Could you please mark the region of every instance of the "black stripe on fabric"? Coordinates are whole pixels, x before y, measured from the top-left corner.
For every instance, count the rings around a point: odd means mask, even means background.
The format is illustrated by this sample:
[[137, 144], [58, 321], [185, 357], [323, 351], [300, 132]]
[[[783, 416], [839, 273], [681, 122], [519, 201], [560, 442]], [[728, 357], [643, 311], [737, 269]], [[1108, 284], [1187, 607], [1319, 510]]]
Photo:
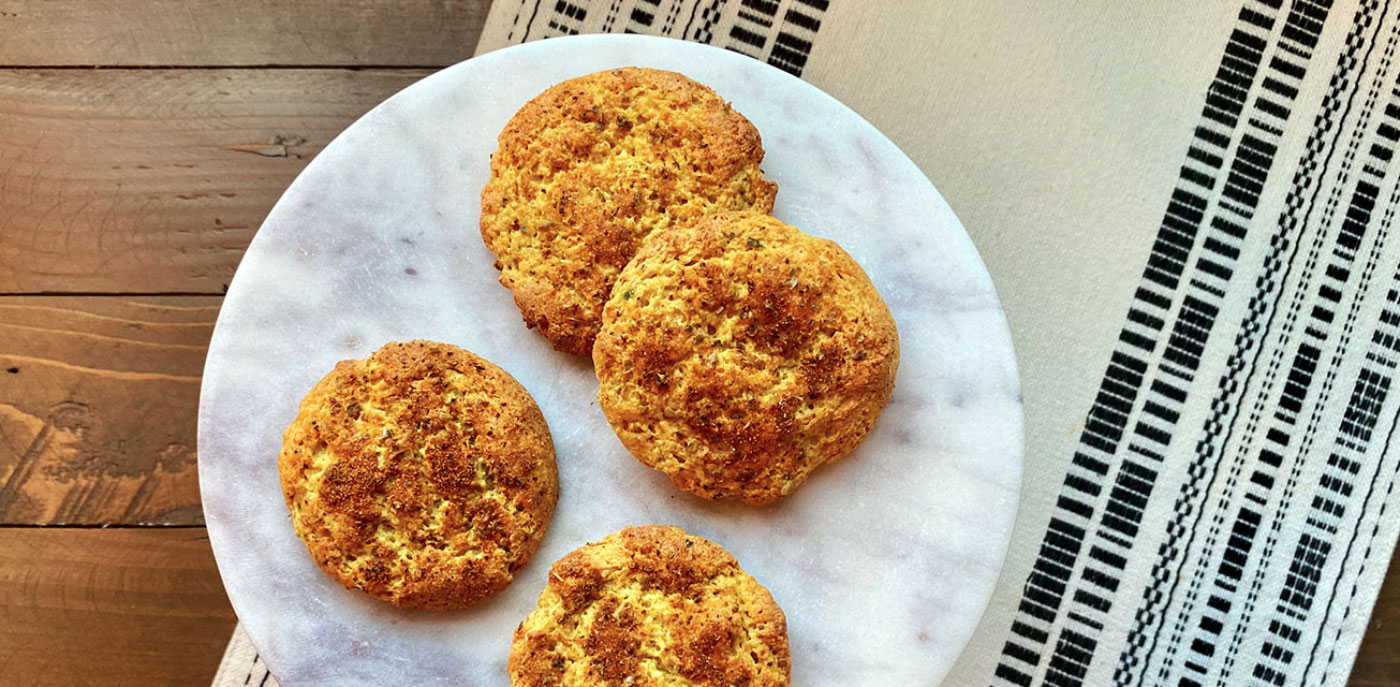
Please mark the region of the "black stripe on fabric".
[[771, 17], [740, 10], [737, 14], [738, 17], [766, 29], [771, 27], [774, 21]]
[[[1250, 302], [1248, 315], [1236, 338], [1235, 350], [1226, 366], [1227, 372], [1218, 385], [1219, 392], [1211, 404], [1212, 412], [1206, 427], [1232, 428], [1239, 415], [1233, 401], [1248, 384], [1248, 377], [1257, 366], [1259, 332], [1267, 329], [1282, 293], [1270, 297], [1284, 278], [1278, 274], [1293, 262], [1290, 257], [1286, 262], [1282, 255], [1290, 245], [1288, 238], [1300, 225], [1296, 213], [1320, 172], [1315, 160], [1323, 150], [1335, 150], [1340, 130], [1327, 115], [1337, 109], [1325, 107], [1315, 123], [1304, 159], [1300, 164], [1275, 237], [1270, 241], [1271, 253], [1266, 257], [1264, 276], [1258, 282], [1258, 292]], [[1208, 431], [1197, 446], [1197, 454], [1188, 470], [1189, 477], [1176, 502], [1168, 542], [1152, 569], [1152, 578], [1158, 586], [1167, 586], [1167, 594], [1148, 588], [1139, 608], [1138, 619], [1146, 615], [1156, 620], [1155, 608], [1169, 606], [1183, 576], [1177, 573], [1181, 564], [1179, 554], [1192, 546], [1199, 518], [1193, 518], [1203, 486], [1213, 480], [1220, 464], [1212, 458], [1229, 439], [1229, 432]], [[1116, 675], [1125, 678], [1118, 684], [1133, 684], [1128, 671], [1142, 660], [1141, 653], [1151, 634], [1151, 645], [1146, 647], [1146, 656], [1151, 656], [1161, 635], [1140, 621], [1132, 630], [1127, 649], [1121, 654]], [[1225, 579], [1237, 579], [1253, 539], [1232, 537], [1233, 547], [1217, 570], [1217, 584], [1225, 588]], [[1356, 91], [1355, 85], [1334, 77], [1325, 102], [1337, 102], [1344, 97], [1349, 101]], [[1178, 616], [1167, 648], [1163, 672], [1176, 652], [1176, 642], [1184, 636], [1183, 616]], [[1364, 7], [1353, 21], [1353, 35], [1371, 25]], [[1187, 590], [1187, 600], [1183, 602], [1189, 606], [1201, 580], [1198, 567]], [[1353, 62], [1345, 54], [1339, 59], [1338, 70], [1348, 69]], [[1312, 45], [1306, 42], [1291, 53], [1307, 56]], [[1254, 364], [1246, 365], [1241, 361], [1254, 348]], [[1185, 544], [1174, 541], [1184, 529], [1188, 534]], [[1305, 29], [1320, 31], [1321, 25], [1302, 24]], [[1249, 493], [1252, 502], [1263, 502], [1259, 494]], [[1244, 384], [1233, 378], [1247, 370]], [[1289, 22], [1300, 23], [1295, 7], [1295, 15], [1290, 15]], [[1299, 396], [1305, 387], [1295, 386], [1293, 396]], [[1367, 41], [1349, 41], [1354, 49]], [[1251, 512], [1243, 509], [1239, 517], [1247, 517]], [[1189, 528], [1181, 525], [1190, 521]], [[1262, 318], [1264, 327], [1257, 324]], [[1267, 317], [1260, 316], [1267, 309]]]
[[741, 0], [741, 6], [753, 9], [770, 17], [775, 16], [779, 7], [779, 3], [772, 0]]
[[[1296, 402], [1310, 393], [1315, 396], [1309, 416], [1300, 431], [1300, 460], [1294, 463], [1286, 476], [1276, 480], [1270, 469], [1259, 467], [1244, 486], [1246, 497], [1272, 513], [1291, 509], [1303, 463], [1319, 452], [1311, 448], [1324, 409], [1334, 404], [1330, 399], [1336, 373], [1349, 351], [1361, 300], [1366, 294], [1391, 222], [1389, 215], [1377, 228], [1376, 239], [1363, 266], [1355, 271], [1361, 275], [1345, 317], [1336, 321], [1336, 337], [1332, 337], [1336, 310], [1315, 305], [1303, 330], [1309, 340], [1302, 343], [1285, 380], [1285, 393], [1274, 420], [1287, 426], [1298, 422]], [[1324, 275], [1315, 277], [1334, 291], [1346, 287], [1377, 193], [1367, 176], [1383, 177], [1388, 166], [1387, 161], [1374, 158], [1362, 160], [1360, 177], [1352, 194], [1331, 251], [1326, 251], [1325, 232], [1317, 232], [1304, 265], [1314, 265], [1320, 260], [1328, 261]], [[1342, 165], [1341, 185], [1345, 185], [1346, 174], [1355, 167], [1355, 155], [1366, 148], [1358, 144], [1374, 113], [1383, 85], [1379, 77], [1387, 72], [1400, 40], [1400, 30], [1391, 31], [1379, 68], [1360, 110]], [[1258, 594], [1246, 595], [1234, 616], [1221, 680], [1226, 680], [1250, 626]], [[1338, 531], [1337, 521], [1342, 511], [1332, 500], [1304, 495], [1297, 505], [1308, 503], [1316, 512], [1305, 517], [1306, 525], [1322, 537], [1334, 537]], [[1252, 588], [1258, 590], [1262, 576], [1269, 567], [1282, 526], [1279, 520], [1272, 521], [1254, 564]], [[1321, 485], [1325, 489], [1334, 488], [1349, 495], [1351, 484], [1324, 472]], [[1286, 341], [1294, 319], [1306, 310], [1298, 307], [1298, 291], [1282, 330]], [[1337, 191], [1332, 193], [1320, 227], [1334, 226]], [[1282, 484], [1279, 504], [1268, 504], [1267, 498], [1275, 484]], [[1322, 353], [1309, 342], [1327, 346], [1329, 361], [1323, 366]], [[1373, 39], [1362, 62], [1367, 62], [1377, 42]], [[1387, 116], [1393, 120], [1392, 107], [1386, 106]], [[1270, 376], [1278, 357], [1270, 360]], [[1271, 460], [1270, 465], [1277, 469], [1278, 460]], [[1301, 284], [1309, 283], [1306, 274]]]
[[793, 9], [790, 9], [784, 13], [784, 21], [797, 27], [810, 31], [815, 32], [819, 30], [821, 22], [816, 18]]
[[780, 33], [774, 41], [779, 45], [787, 47], [805, 54], [809, 53], [814, 45], [809, 41], [798, 38], [786, 33]]
[[762, 35], [737, 25], [730, 28], [730, 35], [741, 43], [759, 48], [765, 47], [765, 39]]
[[[1165, 289], [1166, 294], [1145, 284], [1139, 289], [1155, 297], [1138, 301], [1119, 335], [1120, 343], [1089, 413], [1076, 456], [1094, 456], [1093, 461], [1120, 468], [1101, 510], [1101, 522], [1088, 541], [1099, 540], [1090, 551], [1122, 560], [1134, 539], [1158, 474], [1135, 461], [1115, 459], [1124, 423], [1123, 399], [1131, 410], [1142, 388], [1147, 366], [1132, 348], [1151, 355], [1167, 331], [1165, 361], [1155, 373], [1169, 372], [1189, 387], [1219, 310], [1218, 302], [1233, 271], [1231, 264], [1239, 255], [1235, 228], [1249, 219], [1277, 149], [1264, 132], [1250, 137], [1237, 149], [1224, 192], [1244, 209], [1242, 216], [1223, 225], [1232, 231], [1220, 232], [1227, 240], [1215, 238], [1211, 248], [1220, 255], [1210, 261], [1197, 260], [1193, 268], [1206, 276], [1181, 283], [1194, 247], [1200, 241], [1207, 200], [1181, 184], [1210, 188], [1214, 182], [1206, 175], [1184, 164], [1180, 182], [1173, 192], [1142, 278]], [[1223, 133], [1212, 126], [1199, 126], [1187, 159], [1217, 168], [1223, 164], [1233, 129], [1244, 111], [1250, 87], [1257, 78], [1269, 37], [1253, 33], [1262, 25], [1272, 26], [1275, 19], [1258, 4], [1245, 8], [1228, 39], [1214, 80], [1209, 87], [1201, 117], [1225, 126]], [[1182, 384], [1173, 382], [1149, 386], [1141, 411], [1155, 420], [1134, 424], [1147, 455], [1159, 458], [1180, 415]], [[1070, 628], [1071, 623], [1092, 631], [1092, 625], [1071, 618], [1060, 630], [1044, 678], [1047, 684], [1072, 683], [1083, 678], [1083, 671], [1070, 669], [1093, 656], [1075, 656], [1076, 643], [1064, 641], [1071, 636], [1088, 637]], [[1117, 580], [1107, 584], [1098, 576], [1090, 583], [1109, 590], [1110, 597], [1079, 588], [1070, 599], [1085, 610], [1079, 617], [1091, 620], [1110, 611]], [[1103, 489], [1090, 475], [1070, 473], [1064, 488], [1092, 494]], [[1094, 505], [1077, 498], [1075, 511], [1065, 515], [1089, 521]], [[1114, 378], [1125, 358], [1138, 368], [1131, 379]], [[1172, 325], [1167, 323], [1168, 305], [1179, 297], [1183, 304]]]

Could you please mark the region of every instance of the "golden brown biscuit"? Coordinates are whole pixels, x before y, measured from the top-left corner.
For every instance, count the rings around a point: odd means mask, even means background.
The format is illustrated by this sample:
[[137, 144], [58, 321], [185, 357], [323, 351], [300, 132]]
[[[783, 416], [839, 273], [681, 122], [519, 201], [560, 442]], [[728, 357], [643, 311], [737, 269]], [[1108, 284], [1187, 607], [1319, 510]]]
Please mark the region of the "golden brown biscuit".
[[554, 564], [537, 607], [516, 630], [508, 664], [512, 687], [583, 687], [625, 685], [632, 687], [786, 687], [789, 683], [789, 657], [785, 617], [767, 590], [741, 569], [733, 556], [716, 544], [671, 526], [629, 527], [571, 552]]
[[587, 75], [555, 85], [525, 105], [504, 128], [491, 163], [492, 176], [482, 192], [480, 230], [487, 247], [495, 254], [502, 284], [511, 289], [528, 327], [537, 327], [558, 350], [587, 355], [597, 332], [601, 311], [615, 277], [651, 231], [713, 211], [750, 209], [770, 213], [777, 186], [764, 179], [758, 166], [764, 155], [758, 130], [712, 90], [677, 73], [641, 68], [624, 68]]
[[898, 337], [890, 311], [862, 269], [835, 243], [806, 234], [775, 219], [756, 213], [721, 213], [654, 234], [623, 271], [606, 306], [593, 357], [600, 384], [599, 403], [623, 444], [643, 463], [667, 473], [680, 488], [709, 499], [740, 499], [756, 505], [774, 501], [800, 486], [817, 466], [843, 458], [868, 434], [891, 395], [899, 357]]
[[297, 416], [285, 433], [278, 465], [294, 528], [317, 563], [340, 583], [404, 607], [447, 609], [469, 607], [501, 591], [537, 549], [557, 500], [558, 482], [552, 441], [544, 417], [526, 390], [505, 371], [469, 352], [441, 342], [416, 341], [386, 344], [367, 359], [342, 361], [304, 397]]

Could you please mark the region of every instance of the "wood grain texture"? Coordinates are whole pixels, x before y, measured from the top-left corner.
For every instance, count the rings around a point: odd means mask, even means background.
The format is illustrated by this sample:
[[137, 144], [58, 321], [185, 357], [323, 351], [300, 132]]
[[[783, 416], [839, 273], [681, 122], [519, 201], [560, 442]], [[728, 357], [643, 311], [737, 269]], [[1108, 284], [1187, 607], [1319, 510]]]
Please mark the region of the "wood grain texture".
[[0, 0], [0, 66], [168, 66], [365, 65], [446, 66], [472, 56], [491, 0], [295, 0], [197, 0]]
[[1365, 635], [1348, 681], [1350, 685], [1370, 687], [1394, 687], [1400, 684], [1400, 548], [1397, 548], [1392, 558], [1379, 596], [1368, 623]]
[[0, 296], [0, 524], [202, 524], [195, 460], [197, 404], [205, 353], [221, 297], [58, 297]]
[[422, 70], [0, 70], [0, 288], [0, 293], [68, 292], [93, 293], [222, 293], [257, 226], [293, 179], [332, 138], [371, 107], [428, 73]]
[[0, 661], [7, 684], [40, 686], [99, 685], [109, 686], [208, 685], [236, 620], [222, 588], [204, 528], [84, 530], [80, 529], [0, 528]]

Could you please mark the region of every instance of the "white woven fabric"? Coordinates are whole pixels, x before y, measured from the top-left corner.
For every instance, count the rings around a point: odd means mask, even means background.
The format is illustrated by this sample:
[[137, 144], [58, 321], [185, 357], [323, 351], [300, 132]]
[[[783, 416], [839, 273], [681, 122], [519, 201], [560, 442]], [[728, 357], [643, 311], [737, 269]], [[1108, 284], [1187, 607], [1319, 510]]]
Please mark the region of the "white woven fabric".
[[238, 624], [234, 631], [212, 682], [215, 687], [279, 687], [279, 683], [270, 673], [242, 626]]

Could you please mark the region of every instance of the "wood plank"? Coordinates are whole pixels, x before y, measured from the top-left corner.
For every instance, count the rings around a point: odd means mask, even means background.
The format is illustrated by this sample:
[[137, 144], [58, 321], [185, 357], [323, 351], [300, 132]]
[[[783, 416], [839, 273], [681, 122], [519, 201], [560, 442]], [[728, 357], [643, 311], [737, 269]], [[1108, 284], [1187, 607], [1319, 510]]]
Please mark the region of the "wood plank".
[[0, 524], [197, 524], [203, 522], [195, 467], [197, 402], [204, 357], [222, 297], [76, 297], [0, 296]]
[[1371, 617], [1348, 683], [1358, 687], [1395, 687], [1400, 684], [1400, 548], [1397, 548], [1390, 562], [1389, 568]]
[[368, 109], [428, 73], [422, 70], [332, 70], [0, 70], [0, 219], [0, 293], [69, 292], [222, 293], [253, 233], [284, 189], [326, 143]]
[[349, 3], [330, 0], [199, 0], [0, 0], [0, 66], [176, 66], [359, 65], [447, 66], [472, 56], [490, 5], [490, 0], [353, 0]]
[[23, 685], [94, 685], [144, 687], [156, 685], [208, 685], [236, 620], [224, 593], [203, 528], [93, 530], [89, 529], [0, 528], [0, 661], [8, 683]]

